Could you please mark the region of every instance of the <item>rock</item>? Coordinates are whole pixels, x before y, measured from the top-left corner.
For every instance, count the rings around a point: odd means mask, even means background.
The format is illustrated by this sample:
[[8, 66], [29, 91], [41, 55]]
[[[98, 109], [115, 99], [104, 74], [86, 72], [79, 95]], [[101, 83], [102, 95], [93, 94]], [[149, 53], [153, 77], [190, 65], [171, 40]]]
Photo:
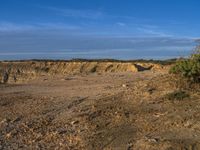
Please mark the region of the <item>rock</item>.
[[13, 122], [19, 122], [20, 121], [22, 117], [18, 117], [14, 119]]
[[150, 138], [152, 139], [148, 139], [148, 141], [154, 143], [156, 143], [160, 140], [157, 138]]
[[9, 74], [6, 72], [4, 72], [3, 75], [3, 83], [7, 83], [9, 78]]
[[14, 82], [17, 82], [17, 78], [15, 74], [13, 77]]
[[60, 128], [57, 130], [58, 134], [64, 134], [68, 132], [68, 130], [64, 128]]
[[125, 88], [128, 86], [126, 84], [122, 84], [122, 87]]
[[149, 94], [153, 94], [153, 92], [157, 89], [153, 88], [151, 88], [147, 89], [147, 90]]
[[193, 123], [190, 121], [186, 121], [188, 122], [184, 123], [184, 126], [190, 128], [191, 127]]
[[133, 143], [128, 143], [128, 145], [127, 150], [132, 150], [133, 148]]
[[0, 123], [0, 127], [5, 126], [9, 123], [8, 122], [7, 119], [3, 119]]
[[71, 123], [72, 125], [80, 123], [79, 122], [77, 119], [76, 121], [72, 121]]

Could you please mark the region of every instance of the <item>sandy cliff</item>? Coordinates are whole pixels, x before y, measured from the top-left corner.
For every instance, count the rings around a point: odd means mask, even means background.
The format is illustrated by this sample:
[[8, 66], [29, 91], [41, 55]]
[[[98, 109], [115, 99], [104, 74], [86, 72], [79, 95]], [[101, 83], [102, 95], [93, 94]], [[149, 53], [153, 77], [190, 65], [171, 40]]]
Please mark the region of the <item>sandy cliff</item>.
[[139, 63], [127, 62], [107, 62], [109, 61], [103, 62], [95, 62], [79, 61], [81, 62], [73, 61], [25, 61], [21, 62], [0, 62], [0, 79], [1, 83], [5, 83], [22, 82], [28, 80], [30, 80], [42, 75], [49, 75], [51, 76], [61, 74], [59, 75], [80, 74], [100, 73], [113, 72], [135, 72], [149, 70], [158, 70], [163, 68], [164, 66], [158, 64], [150, 63], [145, 63], [137, 62]]

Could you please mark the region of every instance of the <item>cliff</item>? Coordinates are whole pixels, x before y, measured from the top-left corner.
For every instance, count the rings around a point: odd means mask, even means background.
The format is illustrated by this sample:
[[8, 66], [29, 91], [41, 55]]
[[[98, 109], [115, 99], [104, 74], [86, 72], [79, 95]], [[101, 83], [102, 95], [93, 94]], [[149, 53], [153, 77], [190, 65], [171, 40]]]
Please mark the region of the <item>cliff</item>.
[[93, 61], [92, 62], [88, 61], [79, 61], [81, 62], [75, 61], [23, 61], [19, 62], [15, 61], [17, 62], [0, 62], [0, 79], [1, 83], [8, 83], [21, 82], [33, 79], [39, 76], [44, 75], [54, 76], [55, 75], [65, 75], [84, 74], [97, 73], [118, 72], [135, 72], [149, 70], [158, 70], [164, 68], [164, 66], [160, 64], [151, 63], [133, 62], [128, 62], [96, 61], [97, 62]]

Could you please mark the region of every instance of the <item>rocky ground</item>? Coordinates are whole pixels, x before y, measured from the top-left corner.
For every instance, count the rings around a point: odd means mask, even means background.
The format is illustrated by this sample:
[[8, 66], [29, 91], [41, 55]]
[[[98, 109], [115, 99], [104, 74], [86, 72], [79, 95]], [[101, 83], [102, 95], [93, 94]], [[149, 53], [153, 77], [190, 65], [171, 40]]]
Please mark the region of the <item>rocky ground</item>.
[[170, 100], [166, 98], [167, 94], [177, 90], [171, 81], [167, 70], [161, 71], [153, 71], [149, 70], [144, 72], [104, 73], [98, 73], [74, 75], [60, 75], [54, 76], [44, 75], [24, 83], [6, 84], [0, 84], [0, 149], [56, 149], [99, 150], [103, 149], [108, 150], [178, 150], [180, 149], [187, 150], [200, 150], [200, 95], [196, 92], [189, 92], [190, 96], [181, 100]]

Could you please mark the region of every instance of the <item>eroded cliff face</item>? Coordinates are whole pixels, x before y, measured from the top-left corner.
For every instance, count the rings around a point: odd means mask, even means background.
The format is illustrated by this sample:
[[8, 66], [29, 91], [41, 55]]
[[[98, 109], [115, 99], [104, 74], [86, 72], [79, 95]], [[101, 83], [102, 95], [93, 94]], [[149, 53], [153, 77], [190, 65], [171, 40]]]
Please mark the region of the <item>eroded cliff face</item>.
[[21, 82], [33, 79], [39, 77], [37, 76], [46, 75], [52, 76], [57, 75], [64, 75], [83, 74], [97, 73], [116, 72], [135, 72], [149, 70], [158, 70], [163, 68], [164, 66], [158, 64], [150, 63], [143, 63], [121, 62], [81, 62], [57, 61], [25, 61], [23, 62], [0, 62], [0, 79], [1, 83], [10, 83]]

